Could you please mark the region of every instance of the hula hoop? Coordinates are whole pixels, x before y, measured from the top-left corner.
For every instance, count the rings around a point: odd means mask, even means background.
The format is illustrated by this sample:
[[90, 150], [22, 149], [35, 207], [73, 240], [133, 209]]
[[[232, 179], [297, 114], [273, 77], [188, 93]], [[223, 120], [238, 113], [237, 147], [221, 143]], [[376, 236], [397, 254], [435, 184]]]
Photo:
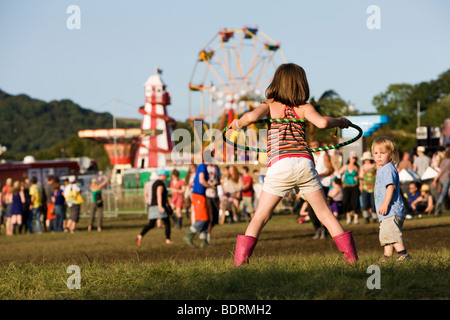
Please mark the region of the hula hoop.
[[[355, 128], [359, 133], [353, 138], [344, 142], [334, 145], [330, 145], [322, 147], [315, 148], [311, 148], [311, 152], [328, 151], [326, 150], [337, 149], [346, 146], [356, 141], [362, 137], [363, 133], [362, 129], [358, 126], [354, 124], [352, 124], [349, 126]], [[248, 151], [263, 152], [267, 152], [267, 150], [245, 146], [240, 145], [226, 138], [226, 133], [230, 128], [226, 127], [222, 132], [223, 137], [224, 141], [233, 146], [240, 149]], [[280, 118], [278, 119], [264, 119], [256, 121], [255, 123], [279, 123], [286, 122], [301, 123], [305, 123], [309, 121], [301, 119], [294, 119]]]

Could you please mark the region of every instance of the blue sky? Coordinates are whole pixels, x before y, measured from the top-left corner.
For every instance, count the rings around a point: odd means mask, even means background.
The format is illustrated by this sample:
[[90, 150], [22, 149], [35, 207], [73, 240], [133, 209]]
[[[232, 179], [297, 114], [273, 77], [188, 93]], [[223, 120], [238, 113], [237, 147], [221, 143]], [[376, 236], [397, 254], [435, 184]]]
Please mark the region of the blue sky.
[[[171, 93], [172, 103], [168, 109], [169, 115], [178, 120], [185, 120], [188, 116], [188, 85], [198, 53], [221, 28], [238, 28], [257, 25], [262, 32], [279, 42], [288, 62], [294, 62], [304, 67], [307, 73], [312, 97], [318, 97], [326, 90], [333, 89], [345, 100], [350, 102], [360, 111], [375, 112], [371, 99], [394, 83], [417, 83], [434, 79], [450, 68], [450, 2], [445, 0], [418, 1], [394, 0], [385, 1], [343, 0], [302, 1], [298, 0], [232, 0], [224, 1], [208, 0], [121, 1], [41, 0], [1, 0], [0, 5], [0, 88], [11, 94], [23, 93], [45, 101], [71, 99], [82, 107], [100, 112], [107, 111], [113, 113], [112, 100], [116, 98], [115, 111], [116, 116], [141, 119], [137, 108], [144, 104], [144, 83], [157, 66], [163, 70], [162, 77]], [[69, 30], [66, 25], [68, 5], [77, 4], [81, 11], [80, 30]], [[365, 23], [372, 14], [365, 12], [370, 5], [377, 5], [380, 9], [381, 29], [370, 30]]]

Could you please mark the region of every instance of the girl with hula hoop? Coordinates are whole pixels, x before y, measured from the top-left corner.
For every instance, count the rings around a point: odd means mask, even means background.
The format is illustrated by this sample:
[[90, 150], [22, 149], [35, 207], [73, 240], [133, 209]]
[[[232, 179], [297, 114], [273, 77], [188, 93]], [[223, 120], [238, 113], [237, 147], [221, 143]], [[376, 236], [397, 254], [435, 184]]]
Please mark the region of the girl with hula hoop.
[[[315, 168], [312, 154], [305, 137], [306, 122], [295, 121], [275, 121], [270, 123], [267, 144], [268, 168], [263, 187], [255, 213], [246, 230], [245, 235], [238, 235], [235, 251], [234, 265], [238, 266], [248, 261], [253, 252], [261, 232], [268, 221], [274, 209], [287, 192], [293, 188], [299, 193], [303, 194], [321, 222], [328, 230], [340, 251], [343, 252], [346, 263], [355, 263], [358, 259], [354, 240], [351, 231], [345, 232], [342, 226], [329, 209]], [[232, 122], [227, 129], [237, 130], [247, 126], [267, 116], [271, 118], [305, 119], [321, 129], [336, 128], [347, 128], [353, 124], [344, 117], [338, 118], [328, 117], [320, 115], [311, 104], [307, 103], [309, 96], [309, 88], [305, 72], [301, 66], [290, 63], [278, 67], [270, 84], [266, 91], [267, 100], [263, 101], [258, 107]]]

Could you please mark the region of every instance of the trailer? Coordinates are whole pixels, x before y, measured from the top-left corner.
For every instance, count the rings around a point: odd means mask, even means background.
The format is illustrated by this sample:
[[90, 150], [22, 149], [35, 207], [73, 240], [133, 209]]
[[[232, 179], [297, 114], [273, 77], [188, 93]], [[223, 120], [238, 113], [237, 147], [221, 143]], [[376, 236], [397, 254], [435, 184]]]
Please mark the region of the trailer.
[[30, 157], [25, 157], [24, 162], [8, 162], [0, 163], [0, 184], [4, 185], [7, 179], [10, 178], [14, 181], [16, 180], [23, 181], [27, 178], [31, 179], [32, 177], [36, 177], [40, 185], [45, 185], [47, 176], [52, 175], [56, 177], [71, 175], [78, 175], [81, 170], [77, 161], [63, 160], [56, 160], [36, 161]]

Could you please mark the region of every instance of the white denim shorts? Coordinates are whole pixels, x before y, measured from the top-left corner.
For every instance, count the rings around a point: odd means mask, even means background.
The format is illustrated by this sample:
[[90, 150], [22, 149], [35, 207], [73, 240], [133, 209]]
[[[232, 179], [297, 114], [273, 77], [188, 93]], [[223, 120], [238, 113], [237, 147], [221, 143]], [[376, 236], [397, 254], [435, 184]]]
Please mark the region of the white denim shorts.
[[319, 180], [318, 175], [313, 162], [309, 159], [302, 157], [287, 157], [279, 160], [269, 167], [263, 184], [263, 190], [271, 194], [283, 197], [289, 193], [293, 188], [297, 194], [307, 194], [313, 192], [322, 188], [322, 185]]

